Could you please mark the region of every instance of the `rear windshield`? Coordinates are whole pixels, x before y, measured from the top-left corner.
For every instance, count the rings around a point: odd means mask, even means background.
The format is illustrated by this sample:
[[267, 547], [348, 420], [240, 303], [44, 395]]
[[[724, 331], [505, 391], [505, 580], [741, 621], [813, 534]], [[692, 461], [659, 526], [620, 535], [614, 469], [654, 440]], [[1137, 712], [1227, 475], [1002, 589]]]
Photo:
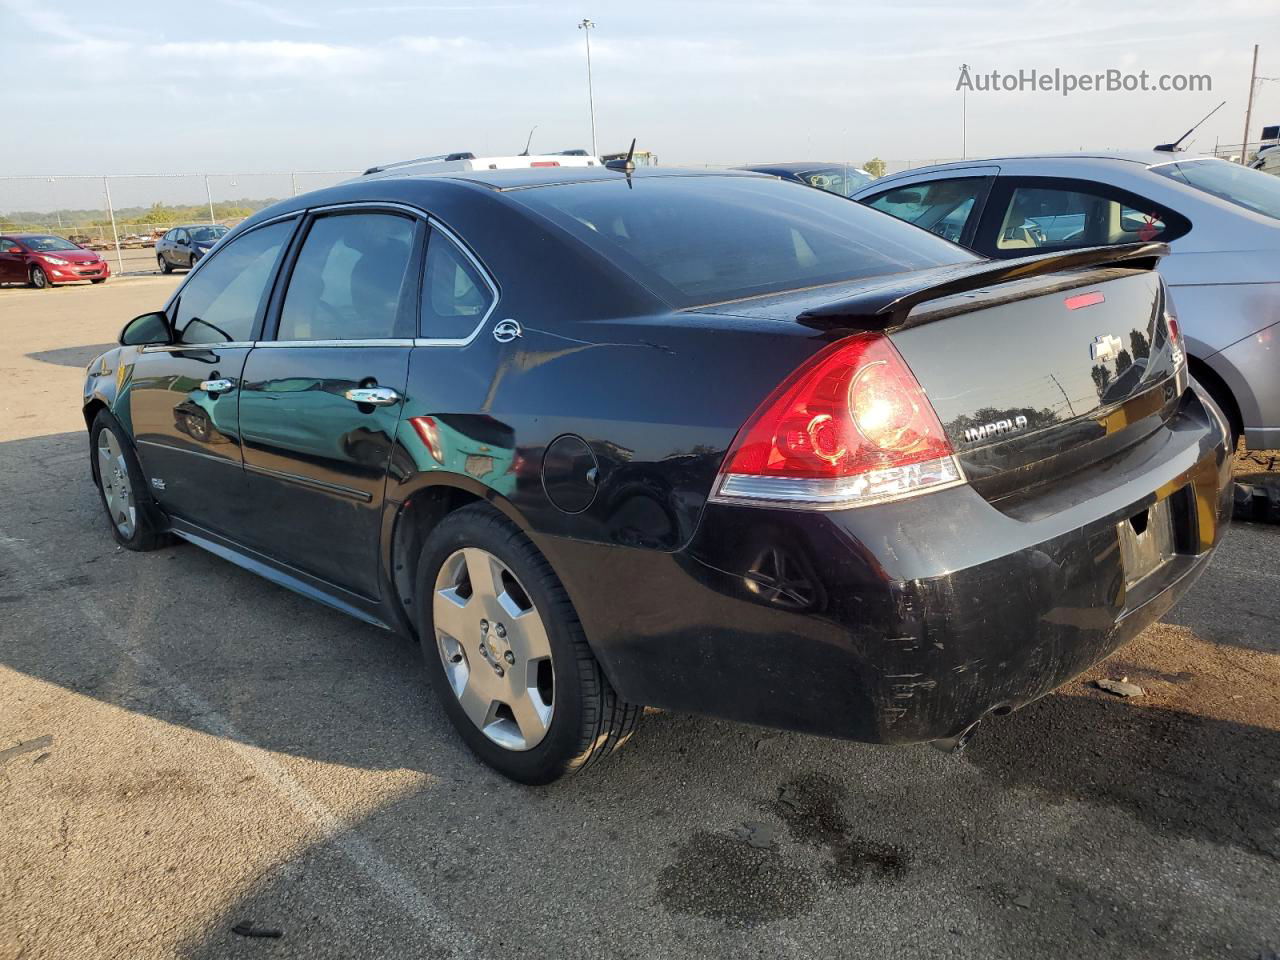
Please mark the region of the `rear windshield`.
[[753, 177], [636, 177], [628, 184], [621, 175], [616, 181], [596, 181], [513, 191], [509, 196], [545, 216], [593, 248], [675, 307], [689, 307], [799, 288], [978, 259], [969, 252], [930, 233], [846, 199], [794, 183]]
[[201, 226], [189, 228], [189, 233], [192, 239], [197, 242], [213, 242], [229, 232], [229, 228], [219, 225], [212, 226]]
[[1249, 210], [1280, 220], [1280, 177], [1219, 159], [1205, 159], [1162, 164], [1152, 167], [1152, 171], [1184, 183]]

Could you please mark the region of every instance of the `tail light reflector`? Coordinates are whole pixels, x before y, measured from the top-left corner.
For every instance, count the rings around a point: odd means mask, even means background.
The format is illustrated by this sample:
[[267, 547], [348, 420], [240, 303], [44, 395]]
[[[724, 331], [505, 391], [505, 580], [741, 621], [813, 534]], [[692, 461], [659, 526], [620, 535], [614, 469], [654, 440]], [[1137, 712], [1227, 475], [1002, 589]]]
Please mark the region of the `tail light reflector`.
[[438, 428], [433, 418], [429, 416], [410, 417], [410, 423], [430, 454], [437, 463], [444, 464], [444, 457], [440, 441]]
[[530, 166], [533, 167], [559, 167], [560, 163], [557, 161], [531, 161]]
[[723, 464], [712, 499], [721, 502], [836, 509], [902, 497], [965, 482], [951, 446], [921, 386], [886, 335], [871, 332], [846, 339], [823, 350], [787, 380], [766, 401], [739, 432]]
[[1185, 350], [1178, 319], [1171, 306], [1166, 305], [1165, 318], [1175, 367], [1180, 369], [1185, 363]]

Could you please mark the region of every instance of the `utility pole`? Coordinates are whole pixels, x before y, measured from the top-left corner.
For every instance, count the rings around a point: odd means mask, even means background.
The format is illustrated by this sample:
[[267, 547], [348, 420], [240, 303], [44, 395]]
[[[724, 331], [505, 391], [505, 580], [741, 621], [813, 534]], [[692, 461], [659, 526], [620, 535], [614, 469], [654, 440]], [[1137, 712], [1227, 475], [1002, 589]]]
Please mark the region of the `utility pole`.
[[586, 41], [589, 103], [592, 135], [592, 155], [598, 158], [593, 96], [590, 45], [589, 35], [591, 29], [595, 28], [594, 22], [589, 19], [585, 18], [578, 24], [578, 28], [583, 30]]
[[1254, 93], [1257, 81], [1257, 63], [1259, 46], [1255, 44], [1253, 50], [1253, 56], [1247, 103], [1244, 133], [1241, 149], [1240, 161], [1241, 165], [1248, 165], [1247, 150], [1249, 135], [1249, 131]]
[[967, 159], [967, 88], [962, 88], [962, 159]]

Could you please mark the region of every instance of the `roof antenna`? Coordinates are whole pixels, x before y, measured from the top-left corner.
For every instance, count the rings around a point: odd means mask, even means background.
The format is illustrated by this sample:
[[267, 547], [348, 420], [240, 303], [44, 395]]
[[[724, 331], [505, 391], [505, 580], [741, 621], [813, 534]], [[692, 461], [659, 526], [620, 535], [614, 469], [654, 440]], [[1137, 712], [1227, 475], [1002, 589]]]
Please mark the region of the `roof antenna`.
[[1154, 149], [1157, 151], [1174, 153], [1179, 151], [1180, 144], [1224, 105], [1227, 102], [1224, 100], [1196, 124], [1174, 142], [1157, 145]]
[[530, 147], [533, 134], [536, 130], [538, 125], [536, 123], [531, 129], [529, 133], [524, 151], [518, 156], [530, 156]]
[[633, 138], [628, 153], [624, 159], [616, 159], [607, 161], [605, 165], [607, 169], [625, 172], [629, 176], [635, 169], [635, 165], [633, 160], [637, 138]]

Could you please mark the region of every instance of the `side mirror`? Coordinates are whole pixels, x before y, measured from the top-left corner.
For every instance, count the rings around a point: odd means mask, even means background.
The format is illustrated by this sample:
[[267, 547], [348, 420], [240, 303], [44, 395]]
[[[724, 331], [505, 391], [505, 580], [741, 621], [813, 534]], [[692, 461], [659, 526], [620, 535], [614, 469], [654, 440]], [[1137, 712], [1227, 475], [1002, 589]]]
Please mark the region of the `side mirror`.
[[166, 315], [162, 312], [154, 312], [141, 315], [130, 321], [121, 332], [119, 339], [120, 345], [133, 346], [168, 344], [172, 341], [170, 328]]
[[16, 245], [7, 248], [5, 252], [11, 254], [19, 254], [23, 253], [23, 249]]

